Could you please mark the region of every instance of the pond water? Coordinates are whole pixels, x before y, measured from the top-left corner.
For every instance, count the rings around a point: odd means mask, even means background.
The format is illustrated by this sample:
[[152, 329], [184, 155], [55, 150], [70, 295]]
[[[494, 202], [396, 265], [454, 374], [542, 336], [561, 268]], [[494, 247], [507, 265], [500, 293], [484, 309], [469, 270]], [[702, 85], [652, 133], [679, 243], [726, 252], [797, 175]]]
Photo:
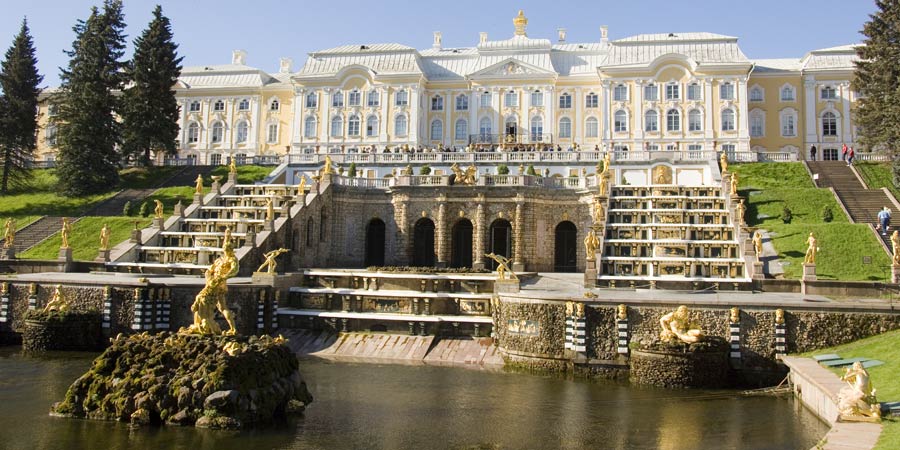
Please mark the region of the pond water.
[[49, 405], [62, 399], [69, 384], [87, 370], [95, 354], [24, 355], [17, 347], [0, 348], [0, 449], [115, 449], [172, 448], [225, 450], [234, 449], [572, 449], [597, 448], [651, 449], [809, 449], [826, 433], [827, 427], [792, 399], [763, 397], [744, 398], [731, 391], [667, 390], [521, 374], [441, 367], [336, 363], [314, 360], [301, 361], [302, 372], [315, 399], [303, 416], [256, 431], [228, 432], [172, 427], [155, 429], [131, 428], [127, 424], [56, 418], [48, 416]]

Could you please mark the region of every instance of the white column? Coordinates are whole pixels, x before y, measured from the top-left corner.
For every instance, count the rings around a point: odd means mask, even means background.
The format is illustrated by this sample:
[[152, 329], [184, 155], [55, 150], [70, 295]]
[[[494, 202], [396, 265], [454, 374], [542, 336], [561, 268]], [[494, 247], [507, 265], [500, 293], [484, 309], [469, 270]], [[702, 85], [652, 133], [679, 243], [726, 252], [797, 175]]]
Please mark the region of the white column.
[[[235, 132], [235, 125], [234, 121], [235, 117], [234, 111], [235, 103], [234, 99], [227, 99], [225, 102], [225, 114], [224, 127], [222, 139], [222, 146], [225, 148], [233, 147], [232, 143], [234, 142], [233, 135]], [[256, 109], [255, 98], [251, 100], [251, 115]], [[251, 117], [251, 121], [247, 121], [252, 125], [252, 115]]]
[[611, 142], [610, 111], [610, 80], [604, 80], [600, 82], [602, 87], [601, 100], [601, 115], [600, 119], [602, 126], [602, 135], [604, 147]]
[[555, 109], [559, 103], [555, 97], [555, 92], [554, 87], [550, 86], [543, 89], [544, 110], [545, 112], [544, 117], [542, 117], [544, 129], [545, 133], [550, 133], [552, 136], [551, 142], [558, 142], [559, 138], [556, 123]]
[[735, 93], [739, 108], [738, 128], [740, 143], [743, 148], [741, 150], [749, 150], [749, 128], [748, 105], [747, 82], [746, 78], [741, 78], [737, 81]]
[[389, 99], [390, 87], [384, 86], [381, 90], [380, 97], [381, 105], [381, 116], [379, 122], [379, 139], [381, 143], [386, 145], [388, 141], [388, 134], [389, 112]]
[[455, 136], [455, 124], [452, 117], [452, 112], [455, 107], [455, 103], [454, 92], [449, 90], [444, 93], [445, 99], [444, 107], [445, 107], [444, 133], [443, 140], [445, 148], [451, 148], [453, 144], [453, 140]]
[[303, 119], [303, 115], [305, 104], [306, 89], [299, 89], [295, 91], [293, 110], [292, 112], [293, 116], [291, 121], [292, 125], [291, 135], [292, 139], [291, 145], [298, 145], [302, 143], [303, 135], [303, 127], [304, 123]]
[[501, 89], [494, 87], [490, 90], [492, 98], [492, 107], [494, 114], [494, 122], [492, 132], [494, 134], [501, 136], [501, 143], [502, 141], [502, 135], [504, 131], [503, 126], [502, 120], [500, 115], [501, 103]]
[[331, 95], [334, 90], [326, 87], [322, 92], [319, 103], [321, 107], [322, 114], [319, 121], [320, 128], [319, 131], [320, 136], [319, 140], [319, 144], [321, 144], [320, 151], [327, 153], [327, 145], [330, 139], [330, 111], [332, 99]]
[[[805, 120], [806, 149], [810, 146], [818, 143], [818, 133], [816, 107], [816, 82], [814, 76], [804, 76], [805, 100], [805, 107], [803, 113]], [[801, 149], [803, 152], [805, 149]]]
[[[636, 139], [642, 141], [644, 137], [643, 110], [642, 112], [643, 98], [643, 80], [635, 80], [633, 86], [632, 100], [633, 100], [632, 112], [633, 118], [633, 125], [632, 136]], [[638, 142], [638, 149], [643, 149], [643, 142]]]
[[530, 95], [529, 93], [530, 89], [523, 87], [520, 91], [520, 112], [519, 116], [520, 116], [518, 125], [520, 134], [524, 130], [526, 137], [526, 143], [530, 137], [528, 134], [530, 123], [530, 119], [528, 115], [529, 105], [530, 107]]
[[[714, 111], [713, 100], [713, 95], [712, 84], [713, 80], [709, 78], [705, 78], [702, 82], [704, 93], [705, 108], [704, 121], [704, 133], [705, 139], [710, 140], [714, 138], [713, 117], [718, 111]], [[704, 150], [716, 150], [705, 145]], [[685, 128], [687, 125], [687, 120], [685, 120]]]
[[850, 94], [850, 86], [849, 82], [844, 82], [840, 84], [841, 91], [842, 111], [842, 129], [839, 135], [843, 136], [843, 141], [850, 145], [853, 139], [852, 136], [850, 102], [851, 101]]
[[477, 122], [477, 113], [480, 106], [478, 97], [477, 90], [473, 89], [469, 94], [469, 134], [475, 134], [479, 132], [479, 125]]
[[248, 137], [249, 151], [256, 154], [260, 153], [258, 146], [258, 139], [259, 133], [265, 131], [261, 129], [261, 103], [264, 101], [258, 96], [251, 99], [251, 114], [249, 135]]
[[419, 108], [420, 97], [419, 90], [415, 87], [410, 87], [408, 90], [408, 99], [410, 104], [408, 122], [408, 139], [411, 146], [417, 146], [418, 144]]
[[575, 118], [572, 125], [572, 134], [573, 146], [575, 142], [583, 146], [584, 140], [583, 131], [585, 127], [583, 126], [584, 114], [584, 108], [585, 104], [583, 96], [583, 92], [582, 88], [575, 88], [573, 99], [573, 106], [575, 113]]

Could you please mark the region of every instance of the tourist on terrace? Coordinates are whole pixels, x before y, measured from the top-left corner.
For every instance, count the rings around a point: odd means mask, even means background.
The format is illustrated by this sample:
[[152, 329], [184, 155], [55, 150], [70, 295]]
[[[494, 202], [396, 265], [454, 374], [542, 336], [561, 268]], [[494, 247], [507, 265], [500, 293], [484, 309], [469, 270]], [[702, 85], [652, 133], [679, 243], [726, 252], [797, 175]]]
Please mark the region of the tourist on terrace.
[[880, 229], [882, 235], [886, 235], [889, 230], [890, 221], [891, 217], [891, 210], [885, 205], [882, 210], [878, 213], [877, 217], [879, 221]]
[[854, 148], [850, 147], [847, 155], [847, 162], [848, 166], [852, 165], [853, 160], [855, 156]]
[[845, 142], [842, 146], [842, 161], [846, 161], [847, 160], [848, 152], [848, 147]]

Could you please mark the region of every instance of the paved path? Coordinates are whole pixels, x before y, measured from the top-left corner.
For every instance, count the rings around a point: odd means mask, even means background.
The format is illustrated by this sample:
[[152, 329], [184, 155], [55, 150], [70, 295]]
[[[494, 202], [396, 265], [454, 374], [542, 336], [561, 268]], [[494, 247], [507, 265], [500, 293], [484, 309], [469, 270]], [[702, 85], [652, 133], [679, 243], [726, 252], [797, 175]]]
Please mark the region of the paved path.
[[761, 233], [763, 242], [763, 251], [760, 260], [764, 263], [763, 272], [770, 278], [782, 278], [784, 273], [784, 268], [778, 257], [778, 253], [773, 244], [771, 236], [767, 230], [761, 229], [757, 231]]

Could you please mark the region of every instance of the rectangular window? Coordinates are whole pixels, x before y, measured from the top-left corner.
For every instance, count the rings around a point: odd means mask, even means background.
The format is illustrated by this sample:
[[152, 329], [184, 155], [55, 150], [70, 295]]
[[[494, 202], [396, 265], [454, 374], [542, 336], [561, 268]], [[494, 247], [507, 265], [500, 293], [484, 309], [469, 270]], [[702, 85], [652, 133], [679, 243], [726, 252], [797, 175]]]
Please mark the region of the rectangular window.
[[795, 121], [793, 115], [784, 115], [782, 121], [783, 119], [782, 128], [782, 136], [787, 137], [792, 137], [796, 135], [795, 128]]
[[689, 113], [689, 131], [695, 132], [702, 130], [702, 116], [697, 112], [693, 111]]
[[506, 107], [518, 107], [518, 96], [516, 92], [512, 91], [507, 91], [505, 95], [505, 100], [504, 102]]
[[650, 132], [658, 132], [658, 115], [654, 113], [650, 113], [645, 115], [645, 131]]
[[332, 94], [332, 106], [337, 108], [342, 107], [343, 107], [344, 101], [344, 97], [342, 92], [336, 92]]
[[721, 147], [722, 152], [726, 154], [727, 158], [730, 160], [735, 160], [736, 158], [735, 152], [737, 147], [733, 144], [722, 144]]
[[566, 94], [559, 96], [559, 108], [564, 109], [570, 109], [572, 106], [572, 99], [571, 95], [567, 94]]
[[702, 154], [703, 146], [698, 144], [689, 144], [688, 147], [689, 154], [689, 158], [694, 159], [698, 159], [702, 157]]
[[[586, 121], [585, 132], [587, 138], [597, 138], [599, 135], [599, 121], [590, 119]], [[628, 131], [627, 130], [620, 130], [622, 131]], [[623, 125], [626, 127], [627, 129], [627, 125]]]
[[367, 106], [370, 107], [375, 107], [379, 106], [380, 103], [379, 94], [378, 92], [373, 90], [374, 91], [370, 91], [367, 95]]
[[201, 106], [200, 102], [192, 102], [189, 107], [189, 111], [192, 112], [199, 112], [201, 108]]
[[566, 120], [560, 121], [559, 130], [560, 138], [564, 138], [566, 139], [571, 138], [571, 132], [572, 134], [571, 126], [571, 122]]
[[786, 87], [781, 90], [781, 101], [787, 102], [791, 102], [794, 101], [794, 91], [791, 87]]
[[646, 150], [649, 151], [659, 151], [659, 145], [657, 144], [647, 144], [646, 146]]
[[[595, 93], [591, 93], [586, 96], [585, 103], [585, 107], [588, 108], [597, 108], [598, 106], [598, 97]], [[625, 97], [627, 100], [627, 89], [626, 91]]]
[[625, 114], [616, 114], [614, 117], [614, 131], [618, 133], [619, 132], [627, 132], [627, 118]]
[[544, 106], [543, 105], [543, 96], [542, 92], [533, 92], [531, 95], [531, 106], [540, 107]]
[[267, 142], [271, 144], [272, 143], [278, 143], [278, 124], [269, 124], [267, 132]]
[[751, 119], [750, 133], [751, 137], [762, 137], [764, 134], [764, 129], [762, 117], [758, 116], [752, 116]]
[[720, 86], [720, 100], [732, 100], [734, 97], [734, 85], [730, 83], [725, 83]]
[[463, 120], [459, 120], [456, 124], [455, 135], [455, 140], [459, 141], [466, 140], [468, 133], [467, 122]]
[[309, 108], [316, 108], [317, 106], [317, 94], [315, 93], [311, 93], [306, 96], [306, 107]]
[[222, 165], [222, 155], [220, 154], [213, 154], [211, 155], [210, 156], [210, 164], [216, 166]]
[[464, 111], [468, 110], [468, 97], [465, 95], [460, 95], [456, 97], [456, 110], [459, 111]]
[[443, 109], [443, 97], [439, 96], [434, 96], [433, 98], [432, 96], [431, 109], [433, 111], [442, 111]]
[[395, 105], [398, 106], [407, 106], [408, 104], [408, 92], [404, 90], [400, 90], [395, 96]]
[[696, 101], [701, 100], [702, 96], [701, 86], [697, 83], [693, 83], [687, 86], [687, 99], [689, 100]]
[[680, 86], [677, 84], [666, 84], [666, 100], [676, 100], [680, 99]]
[[761, 88], [755, 88], [750, 91], [749, 100], [752, 102], [760, 102], [764, 101], [764, 94]]
[[351, 91], [348, 96], [348, 105], [351, 106], [359, 106], [360, 104], [360, 99], [361, 95], [359, 91]]
[[623, 84], [620, 84], [615, 86], [613, 93], [614, 101], [628, 101], [628, 93], [627, 86]]
[[491, 108], [491, 104], [492, 100], [491, 93], [487, 92], [485, 92], [481, 94], [480, 99], [480, 107], [483, 108]]
[[658, 86], [654, 84], [651, 84], [644, 87], [644, 94], [645, 100], [650, 101], [654, 101], [658, 100]]
[[821, 99], [826, 100], [832, 100], [836, 99], [836, 90], [829, 86], [824, 88], [821, 91]]

